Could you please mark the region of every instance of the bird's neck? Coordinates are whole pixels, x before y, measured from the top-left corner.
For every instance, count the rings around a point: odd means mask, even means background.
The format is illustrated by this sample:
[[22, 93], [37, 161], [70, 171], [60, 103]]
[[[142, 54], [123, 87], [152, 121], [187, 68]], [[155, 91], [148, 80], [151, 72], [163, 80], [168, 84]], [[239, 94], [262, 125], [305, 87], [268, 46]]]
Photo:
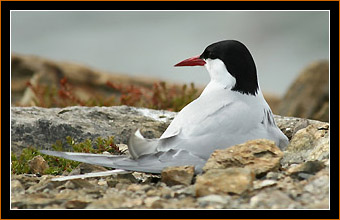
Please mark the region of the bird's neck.
[[228, 89], [228, 90], [232, 89], [235, 85], [236, 84], [236, 80], [227, 70], [224, 64], [221, 60], [218, 59], [214, 60], [209, 60], [208, 58], [208, 61], [205, 66], [208, 72], [209, 72], [210, 78], [211, 79], [209, 84], [213, 84], [218, 86], [222, 86], [224, 89]]

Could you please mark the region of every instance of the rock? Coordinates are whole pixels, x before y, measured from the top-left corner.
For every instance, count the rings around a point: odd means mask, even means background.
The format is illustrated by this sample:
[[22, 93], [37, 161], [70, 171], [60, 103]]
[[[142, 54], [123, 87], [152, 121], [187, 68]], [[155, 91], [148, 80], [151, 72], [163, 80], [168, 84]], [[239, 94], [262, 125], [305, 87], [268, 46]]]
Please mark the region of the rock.
[[329, 158], [329, 124], [327, 123], [320, 122], [318, 123], [312, 124], [300, 130], [294, 135], [287, 148], [283, 158], [281, 161], [281, 165], [287, 165], [295, 163], [301, 163], [305, 161], [311, 161], [318, 160], [320, 161]]
[[175, 167], [170, 167], [163, 169], [161, 175], [161, 181], [165, 183], [169, 186], [178, 185], [186, 185], [186, 186], [190, 185], [194, 176], [194, 166], [177, 166]]
[[288, 88], [287, 92], [284, 96], [278, 108], [278, 114], [288, 116], [293, 116], [303, 118], [308, 118], [328, 122], [329, 120], [329, 61], [318, 61], [313, 63], [312, 63], [304, 69], [292, 85]]
[[38, 184], [41, 178], [34, 174], [28, 174], [16, 175], [12, 174], [11, 176], [12, 180], [16, 180], [20, 181], [20, 182], [24, 188], [26, 190], [32, 186]]
[[[174, 190], [174, 197], [180, 197], [191, 196], [195, 196], [195, 186], [193, 185], [188, 186], [180, 185], [176, 185], [170, 188], [173, 190]], [[179, 187], [181, 188], [178, 188]]]
[[325, 167], [324, 163], [320, 161], [308, 161], [301, 164], [299, 164], [288, 169], [286, 172], [289, 175], [296, 175], [300, 173], [313, 174], [314, 174], [321, 170]]
[[105, 137], [114, 136], [115, 143], [124, 143], [126, 144], [131, 133], [138, 128], [142, 128], [141, 132], [147, 138], [155, 138], [160, 136], [168, 126], [169, 120], [173, 118], [175, 113], [171, 112], [151, 110], [142, 108], [136, 108], [124, 106], [110, 107], [76, 107], [60, 108], [19, 107], [12, 107], [11, 112], [12, 116], [11, 121], [11, 149], [13, 153], [19, 154], [23, 148], [30, 146], [41, 147], [47, 148], [53, 144], [55, 144], [57, 140], [61, 141], [65, 148], [70, 148], [66, 142], [66, 137], [69, 136], [80, 142], [89, 139], [93, 140], [98, 137]]
[[55, 176], [48, 175], [44, 175], [38, 180], [39, 182], [30, 186], [26, 191], [27, 193], [40, 192], [46, 192], [50, 191], [63, 184], [64, 183], [56, 182], [52, 182], [51, 179]]
[[[207, 203], [218, 203], [227, 204], [230, 199], [230, 196], [226, 195], [228, 196], [217, 195], [214, 194], [210, 195], [209, 195], [198, 198], [198, 202], [203, 204], [200, 204], [204, 206], [208, 205]], [[206, 204], [204, 204], [205, 202]]]
[[35, 156], [32, 160], [28, 161], [29, 166], [32, 173], [36, 173], [43, 174], [45, 170], [49, 168], [48, 164], [44, 159], [42, 156], [38, 155], [39, 156]]
[[273, 141], [262, 139], [255, 140], [249, 141], [243, 144], [236, 145], [223, 150], [215, 150], [212, 154], [203, 168], [204, 172], [205, 171], [218, 168], [243, 167], [251, 169], [255, 174], [256, 176], [260, 176], [270, 171], [277, 170], [280, 165], [280, 161], [284, 153], [277, 147]]
[[283, 176], [283, 174], [278, 172], [271, 172], [273, 171], [269, 172], [266, 174], [266, 178], [268, 179], [275, 180], [281, 179]]
[[33, 92], [27, 88], [26, 82], [30, 81], [34, 85], [52, 86], [50, 85], [58, 86], [61, 79], [65, 77], [68, 79], [69, 84], [76, 85], [73, 88], [78, 96], [84, 100], [94, 96], [101, 97], [110, 97], [115, 92], [105, 85], [108, 81], [126, 85], [137, 85], [151, 88], [153, 83], [159, 79], [148, 77], [130, 77], [125, 74], [111, 73], [75, 63], [56, 61], [36, 56], [16, 54], [12, 54], [11, 59], [11, 88], [12, 98], [11, 102], [26, 106], [35, 104], [33, 100], [35, 97]]
[[130, 173], [126, 173], [128, 174], [118, 174], [115, 176], [111, 176], [107, 181], [108, 186], [111, 187], [116, 187], [117, 184], [127, 184], [136, 183], [139, 181]]
[[196, 196], [200, 197], [213, 194], [226, 194], [230, 193], [237, 194], [241, 194], [251, 189], [254, 178], [254, 173], [250, 169], [246, 168], [229, 168], [225, 169], [210, 169], [202, 175], [197, 176], [195, 185], [196, 191]]
[[90, 164], [84, 163], [82, 163], [80, 164], [68, 174], [69, 176], [74, 175], [84, 174], [87, 173], [98, 172], [107, 171], [107, 169], [101, 166]]
[[150, 208], [158, 208], [156, 207], [162, 208], [159, 205], [160, 202], [161, 204], [162, 200], [159, 196], [154, 196], [152, 197], [147, 197], [144, 201], [145, 205]]
[[313, 176], [308, 179], [308, 183], [303, 187], [303, 191], [300, 196], [298, 201], [307, 205], [305, 206], [312, 209], [314, 208], [329, 209], [329, 186], [330, 182], [329, 177], [329, 170], [327, 169], [323, 169]]
[[265, 180], [257, 180], [253, 182], [253, 188], [255, 189], [259, 189], [264, 188], [270, 186], [272, 186], [278, 183], [277, 182], [276, 180], [267, 179]]
[[70, 209], [81, 209], [85, 208], [88, 204], [88, 203], [83, 201], [77, 200], [69, 200], [71, 201], [67, 201], [65, 204], [65, 208]]
[[75, 180], [70, 180], [66, 182], [65, 187], [66, 185], [66, 188], [72, 189], [76, 189], [80, 188], [78, 189], [89, 188], [94, 188], [95, 186], [96, 185], [92, 184], [88, 181], [84, 179], [73, 179]]
[[87, 206], [86, 205], [86, 209], [106, 209], [121, 208], [123, 203], [126, 201], [126, 196], [124, 196], [116, 192], [110, 192], [106, 194], [105, 195], [104, 197], [99, 199], [95, 202], [93, 202]]
[[139, 172], [133, 172], [132, 174], [139, 182], [148, 183], [158, 183], [160, 181], [161, 177], [162, 176], [158, 174], [154, 174]]
[[14, 195], [14, 193], [24, 194], [25, 190], [23, 186], [19, 180], [14, 179], [14, 180], [11, 181], [11, 191]]
[[320, 142], [324, 143], [325, 140], [329, 140], [329, 127], [328, 123], [324, 123], [320, 122], [321, 123], [317, 124], [310, 125], [305, 128], [300, 130], [295, 134], [286, 150], [292, 152], [298, 152], [304, 150], [312, 149], [316, 147]]
[[254, 196], [250, 199], [250, 206], [251, 208], [262, 209], [289, 209], [300, 208], [300, 206], [286, 194], [281, 191], [277, 190], [271, 191], [273, 190], [266, 190], [262, 191], [258, 194]]

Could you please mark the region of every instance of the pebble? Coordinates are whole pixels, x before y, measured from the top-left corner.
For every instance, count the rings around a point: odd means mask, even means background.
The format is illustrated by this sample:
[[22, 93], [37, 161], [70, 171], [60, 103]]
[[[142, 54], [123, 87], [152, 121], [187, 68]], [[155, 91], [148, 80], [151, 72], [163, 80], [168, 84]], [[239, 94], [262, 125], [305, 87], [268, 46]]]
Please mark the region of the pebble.
[[163, 169], [161, 175], [161, 181], [165, 183], [169, 186], [178, 185], [186, 185], [186, 186], [190, 185], [193, 179], [195, 170], [194, 167], [195, 166], [176, 166], [174, 167], [170, 167]]

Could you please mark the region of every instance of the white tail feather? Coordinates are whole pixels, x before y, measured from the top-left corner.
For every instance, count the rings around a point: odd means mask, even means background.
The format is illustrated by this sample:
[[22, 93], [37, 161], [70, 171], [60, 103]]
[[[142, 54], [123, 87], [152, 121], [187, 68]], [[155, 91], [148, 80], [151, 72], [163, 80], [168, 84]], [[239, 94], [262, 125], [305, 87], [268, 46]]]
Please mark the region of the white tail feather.
[[159, 139], [146, 139], [143, 137], [138, 128], [138, 130], [131, 135], [129, 139], [128, 148], [129, 151], [133, 159], [134, 158], [135, 159], [142, 155], [153, 153], [155, 153], [158, 143]]

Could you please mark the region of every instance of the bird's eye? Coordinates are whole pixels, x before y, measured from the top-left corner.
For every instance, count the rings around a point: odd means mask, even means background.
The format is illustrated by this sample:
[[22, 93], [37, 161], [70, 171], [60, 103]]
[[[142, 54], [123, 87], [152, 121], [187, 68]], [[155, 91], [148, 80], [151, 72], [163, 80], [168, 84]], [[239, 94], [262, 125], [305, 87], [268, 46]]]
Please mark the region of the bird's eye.
[[199, 57], [206, 59], [210, 58], [211, 59], [215, 59], [216, 57], [211, 51], [205, 50], [201, 56]]
[[216, 59], [217, 58], [215, 54], [211, 52], [210, 52], [208, 57], [211, 59]]

